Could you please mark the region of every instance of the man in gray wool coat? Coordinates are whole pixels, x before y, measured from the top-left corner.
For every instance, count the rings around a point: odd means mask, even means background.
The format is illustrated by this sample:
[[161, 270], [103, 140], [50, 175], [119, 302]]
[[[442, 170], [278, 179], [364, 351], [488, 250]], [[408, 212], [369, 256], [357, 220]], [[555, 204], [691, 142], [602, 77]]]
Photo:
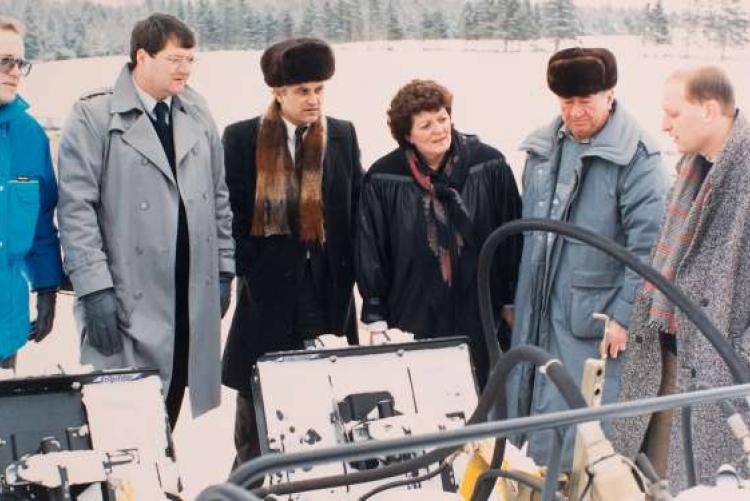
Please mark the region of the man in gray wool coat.
[[[709, 318], [741, 357], [750, 362], [750, 260], [747, 253], [750, 240], [750, 128], [744, 114], [736, 108], [732, 85], [723, 71], [717, 67], [706, 66], [674, 72], [666, 81], [663, 102], [663, 128], [672, 138], [678, 151], [683, 155], [676, 166], [677, 176], [669, 195], [666, 215], [652, 257], [652, 266], [677, 285]], [[654, 395], [661, 374], [660, 394], [693, 390], [703, 385], [715, 387], [734, 383], [725, 363], [697, 328], [657, 290], [647, 283], [638, 294], [631, 323], [636, 340], [625, 368], [620, 398], [631, 399]], [[617, 424], [619, 444], [624, 452], [632, 454], [639, 445], [647, 452], [659, 473], [670, 478], [673, 487], [678, 490], [685, 488], [687, 479], [680, 428], [680, 414], [659, 413], [652, 420], [643, 442], [646, 418], [623, 420]], [[693, 453], [698, 483], [710, 483], [719, 466], [728, 462], [743, 472], [743, 453], [724, 420], [718, 403], [694, 406], [692, 420]], [[746, 422], [750, 416], [745, 405], [738, 406]]]

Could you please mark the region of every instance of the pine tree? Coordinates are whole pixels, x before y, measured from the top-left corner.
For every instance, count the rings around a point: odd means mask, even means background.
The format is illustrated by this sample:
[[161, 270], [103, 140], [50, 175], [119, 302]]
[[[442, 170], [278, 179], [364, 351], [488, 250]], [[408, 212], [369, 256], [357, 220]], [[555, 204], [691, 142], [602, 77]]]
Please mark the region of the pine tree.
[[385, 17], [381, 7], [381, 0], [367, 0], [367, 40], [376, 40], [385, 38], [386, 29], [385, 28]]
[[298, 31], [301, 36], [314, 37], [318, 37], [325, 36], [324, 33], [323, 21], [319, 10], [318, 9], [319, 4], [314, 0], [308, 0], [308, 1], [303, 12]]
[[691, 48], [700, 32], [704, 16], [704, 7], [703, 0], [690, 0], [689, 4], [679, 17], [679, 23], [681, 27], [683, 35], [682, 40], [682, 45], [685, 49], [685, 57], [689, 57]]
[[750, 20], [747, 13], [739, 0], [720, 0], [718, 6], [710, 13], [706, 19], [704, 27], [704, 32], [708, 38], [719, 46], [721, 53], [721, 59], [725, 59], [726, 55], [726, 49], [730, 47], [744, 47], [748, 42], [748, 30], [750, 27]]
[[549, 0], [545, 3], [543, 12], [545, 35], [554, 40], [554, 50], [557, 51], [561, 40], [574, 39], [578, 37], [580, 33], [580, 25], [573, 0]]
[[656, 4], [650, 12], [650, 21], [649, 21], [651, 40], [658, 45], [664, 45], [671, 42], [671, 37], [669, 27], [669, 21], [664, 11], [661, 0], [657, 0]]
[[263, 29], [262, 23], [260, 18], [250, 6], [247, 6], [244, 12], [243, 19], [243, 42], [242, 47], [247, 48], [256, 49], [263, 48], [265, 41], [265, 33]]
[[294, 31], [294, 22], [288, 10], [287, 9], [282, 16], [279, 23], [281, 37], [285, 39], [293, 37]]
[[449, 31], [447, 23], [441, 10], [432, 11], [424, 10], [423, 9], [421, 22], [422, 38], [425, 39], [443, 39], [448, 38]]
[[38, 20], [39, 14], [39, 6], [33, 6], [30, 1], [26, 6], [22, 19], [26, 28], [26, 34], [24, 39], [25, 49], [25, 57], [30, 60], [34, 60], [43, 58], [45, 54], [44, 39]]
[[389, 0], [386, 12], [386, 32], [388, 40], [400, 40], [404, 38], [404, 33], [400, 23], [398, 14], [392, 0]]
[[478, 38], [477, 21], [477, 13], [471, 1], [467, 0], [464, 4], [460, 17], [459, 26], [458, 30], [462, 37], [466, 39], [473, 39]]
[[261, 18], [262, 32], [264, 36], [264, 46], [268, 46], [280, 40], [279, 31], [279, 21], [275, 16], [271, 9], [266, 9]]
[[523, 14], [519, 0], [507, 0], [504, 6], [504, 15], [501, 22], [504, 42], [504, 51], [508, 52], [508, 42], [513, 41], [524, 40], [526, 27], [524, 23]]

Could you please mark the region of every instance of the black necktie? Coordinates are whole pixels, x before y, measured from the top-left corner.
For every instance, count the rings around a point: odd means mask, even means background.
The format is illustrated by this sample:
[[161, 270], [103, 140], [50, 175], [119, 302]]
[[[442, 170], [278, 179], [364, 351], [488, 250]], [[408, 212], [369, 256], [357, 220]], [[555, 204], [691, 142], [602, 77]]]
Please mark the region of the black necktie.
[[166, 154], [173, 172], [175, 171], [175, 165], [174, 144], [171, 131], [167, 121], [167, 117], [169, 113], [169, 107], [164, 101], [158, 101], [154, 107], [154, 113], [156, 116], [156, 120], [154, 123], [155, 130], [162, 146]]
[[168, 140], [168, 132], [167, 115], [169, 112], [169, 107], [164, 101], [158, 101], [154, 108], [154, 113], [156, 116], [156, 121], [155, 125], [157, 133], [162, 144], [166, 149], [166, 144]]
[[156, 103], [154, 109], [154, 113], [156, 116], [156, 122], [158, 126], [165, 128], [167, 127], [167, 122], [166, 117], [169, 112], [169, 107], [164, 101], [160, 101]]
[[298, 171], [302, 166], [303, 148], [303, 136], [307, 129], [308, 125], [297, 126], [295, 133], [295, 167]]

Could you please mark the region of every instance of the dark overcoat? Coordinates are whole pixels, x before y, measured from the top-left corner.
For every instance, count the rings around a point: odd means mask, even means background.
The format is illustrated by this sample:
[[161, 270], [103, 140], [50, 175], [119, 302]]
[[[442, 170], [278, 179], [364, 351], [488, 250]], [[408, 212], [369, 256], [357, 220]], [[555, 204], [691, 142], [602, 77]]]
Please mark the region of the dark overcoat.
[[[502, 224], [521, 217], [521, 202], [512, 172], [500, 151], [483, 143], [475, 136], [454, 133], [454, 147], [458, 158], [448, 182], [459, 193], [472, 222], [473, 241], [467, 241], [453, 265], [453, 283], [450, 288], [443, 286], [438, 260], [428, 244], [423, 192], [411, 174], [405, 149], [400, 147], [378, 160], [369, 170], [365, 179], [358, 220], [357, 247], [357, 284], [363, 298], [362, 320], [367, 323], [385, 321], [389, 326], [413, 333], [417, 339], [459, 335], [468, 336], [480, 386], [485, 380], [490, 365], [480, 323], [477, 287], [477, 263], [480, 250], [487, 237]], [[512, 304], [522, 243], [520, 235], [506, 239], [498, 248], [490, 282], [492, 302], [498, 320], [501, 305]]]
[[[233, 215], [233, 234], [236, 244], [236, 268], [240, 283], [237, 304], [224, 353], [222, 380], [225, 385], [243, 391], [249, 391], [252, 367], [259, 357], [269, 352], [302, 348], [297, 346], [293, 332], [293, 314], [303, 273], [307, 250], [296, 237], [289, 235], [251, 236], [250, 231], [254, 208], [256, 184], [256, 155], [258, 128], [261, 120], [257, 117], [229, 125], [224, 133], [226, 175]], [[351, 345], [357, 343], [357, 337], [353, 295], [354, 273], [353, 252], [354, 220], [362, 177], [359, 146], [353, 125], [349, 122], [326, 117], [326, 141], [322, 174], [325, 236], [323, 255], [328, 267], [330, 280], [323, 285], [330, 333], [347, 336]]]

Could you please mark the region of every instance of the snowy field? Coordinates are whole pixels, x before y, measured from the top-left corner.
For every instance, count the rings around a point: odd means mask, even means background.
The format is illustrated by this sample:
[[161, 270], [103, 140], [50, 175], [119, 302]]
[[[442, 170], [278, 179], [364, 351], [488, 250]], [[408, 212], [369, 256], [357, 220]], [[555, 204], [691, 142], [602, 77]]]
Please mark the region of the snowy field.
[[[351, 120], [357, 129], [365, 167], [395, 147], [386, 126], [386, 110], [392, 96], [401, 85], [414, 78], [434, 78], [454, 92], [454, 121], [460, 130], [478, 134], [484, 141], [497, 147], [505, 154], [518, 176], [524, 159], [516, 147], [530, 131], [553, 118], [557, 105], [545, 82], [546, 61], [551, 53], [547, 51], [502, 53], [502, 42], [440, 42], [361, 43], [336, 46], [337, 72], [326, 88], [326, 114]], [[705, 49], [702, 58], [687, 59], [662, 51], [661, 55], [645, 55], [638, 39], [609, 37], [583, 41], [585, 45], [609, 47], [619, 59], [619, 80], [615, 95], [668, 150], [673, 150], [669, 139], [660, 132], [662, 83], [673, 69], [701, 63], [718, 63], [728, 71], [734, 83], [740, 108], [747, 109], [750, 85], [750, 52], [735, 53], [725, 62], [712, 59], [711, 52]], [[264, 110], [270, 99], [270, 92], [264, 85], [258, 64], [260, 52], [224, 51], [198, 54], [191, 85], [206, 97], [220, 129], [234, 121], [250, 117]], [[196, 420], [190, 419], [189, 408], [185, 405], [175, 434], [178, 458], [188, 499], [192, 499], [205, 486], [225, 480], [233, 459], [234, 392], [224, 388], [222, 407]], [[34, 115], [61, 124], [75, 99], [86, 91], [112, 85], [126, 57], [104, 58], [53, 62], [36, 65], [26, 81], [22, 94], [31, 102]], [[59, 300], [56, 329], [43, 344], [26, 347], [19, 356], [19, 373], [28, 374], [53, 371], [58, 364], [67, 371], [76, 370], [77, 346], [70, 295]], [[664, 163], [671, 166], [676, 158], [672, 153]], [[226, 318], [223, 331], [225, 335], [230, 323]], [[681, 54], [679, 47], [670, 53]]]

